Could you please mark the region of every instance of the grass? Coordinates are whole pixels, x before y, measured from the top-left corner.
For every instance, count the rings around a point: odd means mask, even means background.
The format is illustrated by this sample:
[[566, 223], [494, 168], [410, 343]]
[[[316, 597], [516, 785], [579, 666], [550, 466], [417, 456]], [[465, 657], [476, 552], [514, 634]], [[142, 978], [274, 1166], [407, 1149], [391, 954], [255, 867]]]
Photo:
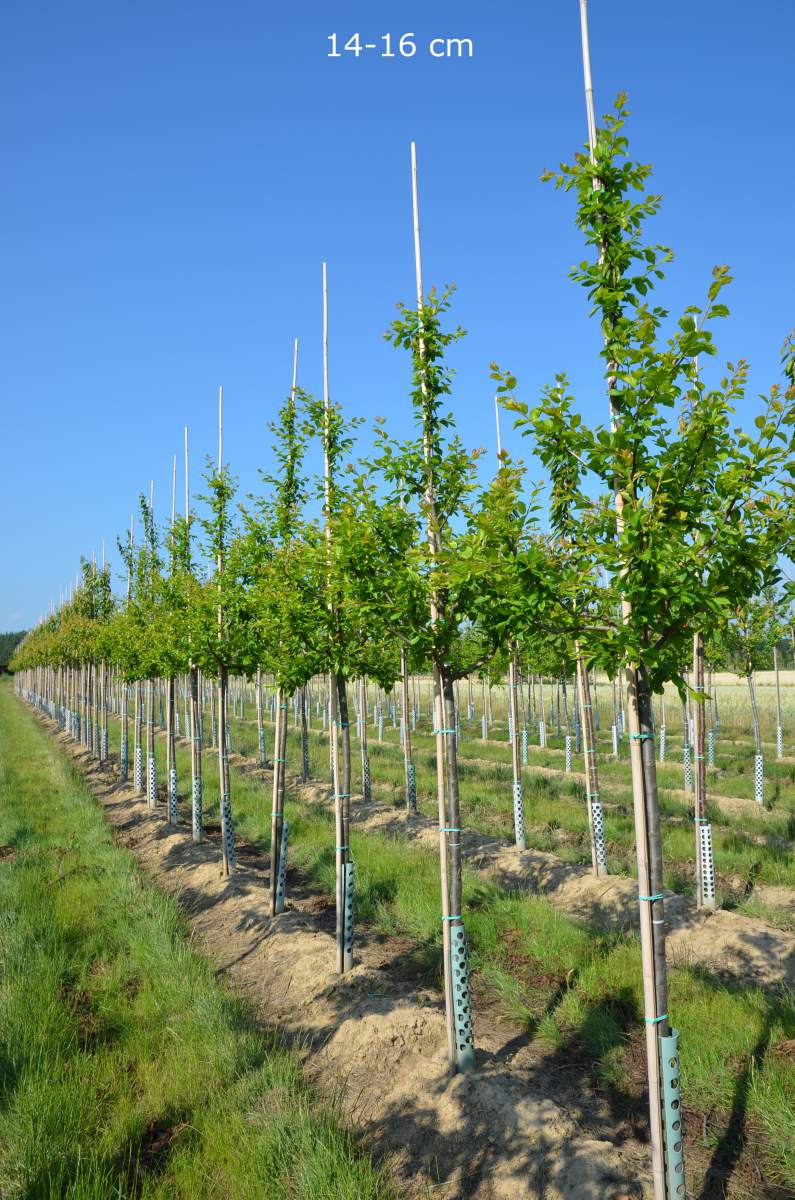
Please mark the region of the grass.
[[[739, 813], [724, 812], [716, 803], [711, 804], [719, 902], [735, 900], [738, 892], [751, 882], [795, 887], [795, 763], [776, 763], [771, 753], [766, 761], [766, 791], [770, 808], [763, 815], [750, 808]], [[530, 745], [528, 767], [523, 771], [527, 846], [554, 853], [568, 862], [590, 864], [584, 784], [563, 774], [562, 741], [551, 735], [546, 749]], [[462, 815], [468, 829], [511, 840], [513, 817], [510, 753], [504, 730], [498, 728], [485, 743], [464, 722], [460, 747]], [[682, 794], [681, 738], [670, 737], [668, 761], [658, 767], [666, 887], [689, 895], [693, 891], [695, 834], [692, 805]], [[610, 756], [610, 735], [602, 727], [599, 766], [610, 872], [634, 876], [636, 872], [634, 826], [626, 742], [618, 762]], [[750, 742], [736, 745], [726, 740], [719, 742], [715, 770], [710, 773], [708, 786], [712, 796], [753, 796], [753, 754]], [[403, 796], [403, 763], [397, 732], [386, 721], [383, 741], [369, 741], [374, 799], [401, 804]], [[413, 736], [419, 809], [429, 816], [436, 815], [434, 750], [424, 721]], [[256, 728], [252, 720], [231, 719], [232, 748], [251, 756], [256, 756]], [[327, 778], [328, 740], [317, 728], [310, 732], [310, 761], [313, 776]], [[291, 727], [288, 734], [288, 762], [297, 770], [300, 764], [299, 734]], [[551, 768], [561, 772], [557, 777], [536, 773], [533, 768]], [[359, 760], [355, 737], [353, 747], [355, 787]], [[209, 713], [204, 727], [209, 734]], [[575, 758], [574, 771], [582, 768]]]
[[255, 1027], [243, 1005], [215, 978], [212, 966], [191, 951], [176, 902], [141, 878], [131, 855], [115, 846], [95, 800], [65, 758], [4, 686], [0, 687], [0, 1001], [0, 1195], [35, 1200], [105, 1200], [112, 1197], [302, 1200], [385, 1200], [393, 1194], [384, 1176], [343, 1128], [334, 1109], [307, 1085], [295, 1054]]
[[[585, 1058], [591, 1078], [639, 1110], [643, 1109], [638, 1053], [642, 1040], [641, 968], [638, 941], [632, 934], [602, 934], [569, 920], [542, 898], [510, 893], [464, 868], [464, 908], [476, 991], [480, 1002], [491, 1003], [552, 1052], [569, 1062]], [[724, 984], [701, 970], [675, 969], [670, 972], [671, 1010], [682, 1036], [683, 1086], [688, 1109], [711, 1116], [710, 1135], [716, 1162], [740, 1154], [749, 1139], [770, 1180], [795, 1185], [795, 1009], [791, 996]], [[437, 854], [402, 838], [353, 829], [350, 842], [357, 865], [357, 921], [412, 940], [415, 969], [423, 977], [441, 977]], [[315, 887], [332, 897], [334, 888], [333, 822], [330, 810], [302, 802], [300, 789], [291, 789], [285, 813], [290, 822], [290, 860]], [[266, 851], [269, 843], [270, 791], [256, 776], [234, 772], [233, 799], [236, 832]], [[214, 756], [208, 750], [205, 763], [205, 813], [217, 820], [218, 790]], [[314, 737], [311, 756], [313, 775], [327, 777], [327, 741]], [[394, 749], [373, 744], [373, 777], [396, 758]], [[543, 785], [541, 802], [557, 806], [564, 788], [555, 781]], [[177, 760], [185, 794], [189, 770], [188, 753], [180, 746]], [[235, 749], [255, 750], [253, 727], [243, 727], [252, 744], [241, 744], [242, 728], [233, 733]], [[300, 745], [291, 730], [289, 756], [296, 767]], [[737, 856], [742, 856], [742, 835], [730, 820], [727, 834], [738, 838]], [[431, 753], [422, 747], [416, 756], [427, 770]], [[159, 765], [162, 773], [164, 745], [158, 740]]]

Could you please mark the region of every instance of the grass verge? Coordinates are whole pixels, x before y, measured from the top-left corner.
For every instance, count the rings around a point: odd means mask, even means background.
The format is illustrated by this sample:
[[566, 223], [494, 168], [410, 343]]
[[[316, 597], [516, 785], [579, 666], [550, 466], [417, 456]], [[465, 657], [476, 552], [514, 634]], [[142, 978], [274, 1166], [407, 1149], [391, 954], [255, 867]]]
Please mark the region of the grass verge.
[[141, 878], [131, 855], [115, 846], [94, 798], [46, 734], [3, 685], [0, 694], [0, 1195], [31, 1200], [106, 1200], [111, 1197], [248, 1200], [387, 1200], [393, 1193], [385, 1176], [346, 1132], [332, 1106], [306, 1084], [296, 1055], [255, 1027], [244, 1006], [215, 977], [212, 966], [191, 951], [176, 902]]

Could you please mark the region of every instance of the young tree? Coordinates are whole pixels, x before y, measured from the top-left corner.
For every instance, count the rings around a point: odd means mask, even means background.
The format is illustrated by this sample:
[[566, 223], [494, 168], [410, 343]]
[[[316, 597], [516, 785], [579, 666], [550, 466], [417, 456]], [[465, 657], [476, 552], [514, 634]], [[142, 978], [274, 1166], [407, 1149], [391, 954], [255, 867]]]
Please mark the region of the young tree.
[[[707, 387], [693, 360], [716, 353], [709, 324], [728, 313], [719, 296], [730, 280], [726, 267], [715, 268], [705, 307], [689, 306], [667, 340], [661, 330], [669, 314], [647, 300], [671, 252], [642, 240], [643, 224], [658, 210], [659, 198], [645, 193], [650, 168], [630, 160], [625, 134], [626, 104], [622, 96], [600, 130], [589, 118], [589, 148], [552, 179], [577, 196], [577, 220], [592, 254], [572, 274], [589, 296], [604, 336], [603, 362], [610, 406], [610, 424], [589, 428], [577, 413], [563, 375], [534, 410], [518, 402], [519, 424], [534, 437], [536, 451], [547, 468], [571, 472], [563, 498], [572, 514], [577, 543], [608, 576], [610, 595], [592, 624], [570, 593], [571, 632], [577, 637], [587, 630], [592, 661], [608, 671], [617, 660], [625, 663], [638, 864], [655, 1196], [671, 1195], [683, 1195], [681, 1141], [670, 1121], [671, 1082], [665, 1064], [678, 1058], [677, 1034], [669, 1021], [660, 827], [653, 740], [652, 693], [672, 679], [681, 684], [678, 669], [692, 635], [708, 621], [720, 621], [757, 587], [790, 535], [784, 498], [789, 470], [795, 467], [792, 433], [795, 389], [772, 388], [750, 433], [732, 428], [734, 406], [744, 398], [747, 368], [738, 363], [717, 386]], [[596, 505], [590, 492], [600, 485], [605, 491]], [[619, 599], [622, 619], [611, 616]], [[661, 1076], [666, 1104], [659, 1104]]]

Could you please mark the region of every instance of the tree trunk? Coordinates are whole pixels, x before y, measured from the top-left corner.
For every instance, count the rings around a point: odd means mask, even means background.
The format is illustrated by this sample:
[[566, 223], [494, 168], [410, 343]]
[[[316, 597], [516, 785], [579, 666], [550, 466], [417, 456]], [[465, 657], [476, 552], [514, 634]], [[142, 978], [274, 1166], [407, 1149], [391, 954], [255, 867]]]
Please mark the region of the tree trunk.
[[279, 686], [276, 693], [276, 718], [274, 734], [273, 775], [270, 871], [270, 916], [274, 917], [281, 907], [278, 902], [278, 882], [282, 843], [287, 723], [287, 702], [283, 688]]
[[410, 714], [408, 657], [406, 645], [401, 643], [401, 684], [403, 735], [404, 779], [406, 807], [409, 812], [416, 811], [416, 783], [412, 758], [412, 739]]
[[511, 656], [509, 664], [509, 717], [511, 728], [511, 746], [513, 781], [513, 799], [515, 838], [517, 849], [526, 850], [526, 841], [522, 789], [518, 691], [518, 660], [516, 644], [511, 646]]
[[202, 842], [202, 818], [203, 798], [201, 716], [201, 707], [198, 668], [191, 663], [189, 675], [190, 701], [190, 721], [189, 728], [191, 755], [192, 834], [192, 840], [196, 843]]
[[217, 734], [219, 769], [220, 808], [223, 872], [228, 877], [235, 869], [235, 863], [231, 801], [231, 787], [227, 743], [227, 718], [228, 674], [226, 665], [219, 665], [217, 691]]
[[581, 718], [582, 743], [586, 778], [586, 798], [593, 871], [598, 878], [607, 874], [606, 850], [604, 838], [603, 813], [600, 795], [598, 769], [596, 758], [596, 743], [589, 675], [586, 664], [579, 645], [576, 645], [577, 677]]
[[365, 680], [363, 676], [359, 682], [359, 724], [362, 794], [364, 802], [369, 803], [371, 796], [371, 781], [367, 737], [367, 693]]

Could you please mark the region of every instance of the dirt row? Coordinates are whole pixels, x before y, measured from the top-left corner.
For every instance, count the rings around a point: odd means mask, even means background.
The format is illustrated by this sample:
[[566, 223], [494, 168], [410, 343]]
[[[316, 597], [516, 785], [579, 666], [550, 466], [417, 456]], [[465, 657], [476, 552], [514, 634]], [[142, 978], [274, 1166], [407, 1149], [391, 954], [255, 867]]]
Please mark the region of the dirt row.
[[363, 928], [357, 936], [357, 964], [347, 976], [336, 975], [332, 907], [293, 875], [289, 910], [273, 920], [268, 917], [267, 865], [258, 848], [243, 842], [237, 846], [239, 868], [231, 878], [222, 877], [217, 836], [194, 846], [187, 825], [172, 827], [143, 801], [45, 719], [50, 731], [79, 765], [122, 845], [132, 851], [147, 874], [180, 899], [198, 946], [242, 992], [259, 1020], [286, 1033], [304, 1051], [306, 1067], [324, 1091], [338, 1096], [345, 1112], [377, 1155], [389, 1159], [402, 1197], [454, 1200], [651, 1200], [643, 1102], [634, 1111], [591, 1089], [588, 1062], [537, 1045], [484, 1007], [476, 1014], [477, 1071], [450, 1078], [447, 1068], [443, 1002], [437, 990], [421, 984], [408, 939], [382, 938]]
[[[701, 966], [725, 981], [734, 979], [768, 988], [784, 985], [795, 989], [795, 935], [756, 918], [723, 909], [699, 912], [693, 899], [666, 891], [667, 959], [672, 966]], [[589, 868], [563, 861], [556, 854], [535, 850], [520, 851], [504, 840], [469, 831], [462, 836], [466, 864], [510, 890], [542, 895], [554, 906], [582, 924], [604, 929], [636, 928], [639, 922], [636, 881], [624, 876], [595, 877]], [[413, 841], [433, 849], [438, 848], [438, 824], [431, 819], [378, 801], [365, 804], [360, 796], [351, 801], [352, 821], [355, 829]], [[297, 775], [288, 771], [289, 788], [297, 798], [328, 806], [333, 803], [332, 787], [316, 782], [302, 784]], [[754, 891], [761, 901], [795, 914], [795, 895], [789, 888], [757, 886]], [[234, 752], [229, 759], [237, 768], [271, 782], [271, 771], [260, 769], [255, 760]], [[585, 776], [542, 767], [530, 767], [537, 772], [585, 782]], [[721, 797], [726, 803], [752, 807], [756, 813], [765, 812], [754, 801]], [[493, 767], [491, 760], [466, 759], [471, 764]], [[692, 800], [684, 791], [670, 793]]]
[[[521, 851], [501, 840], [469, 832], [462, 835], [466, 866], [480, 871], [509, 890], [541, 895], [576, 921], [598, 928], [634, 928], [638, 921], [637, 882], [619, 875], [596, 878], [588, 868], [564, 862], [554, 854], [533, 850]], [[666, 892], [667, 956], [671, 965], [685, 966], [697, 964], [722, 978], [737, 978], [766, 987], [782, 985], [795, 986], [795, 935], [777, 929], [760, 920], [729, 911], [700, 912], [692, 899]], [[372, 803], [366, 806], [361, 800], [352, 802], [352, 822], [355, 830], [377, 832], [435, 848], [439, 844], [437, 823], [419, 814], [409, 814], [390, 805]], [[301, 786], [301, 795], [312, 802], [332, 805], [331, 788], [316, 784]]]

